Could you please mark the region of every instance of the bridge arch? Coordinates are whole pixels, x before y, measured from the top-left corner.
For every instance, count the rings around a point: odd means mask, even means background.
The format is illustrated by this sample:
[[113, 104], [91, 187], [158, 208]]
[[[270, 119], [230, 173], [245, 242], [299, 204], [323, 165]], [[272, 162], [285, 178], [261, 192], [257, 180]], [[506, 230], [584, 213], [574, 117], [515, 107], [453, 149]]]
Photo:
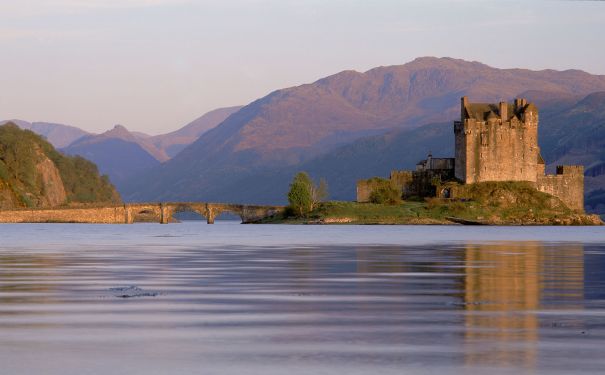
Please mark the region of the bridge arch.
[[252, 223], [266, 217], [271, 216], [283, 211], [284, 208], [280, 206], [266, 206], [234, 204], [195, 202], [169, 202], [165, 203], [136, 203], [124, 205], [125, 213], [125, 223], [142, 222], [158, 222], [163, 224], [170, 223], [173, 219], [173, 215], [180, 212], [194, 212], [205, 218], [208, 224], [213, 224], [216, 218], [223, 213], [231, 213], [240, 217], [242, 223]]
[[129, 204], [124, 206], [125, 212], [125, 223], [144, 222], [160, 222], [161, 213], [160, 204]]
[[164, 224], [169, 222], [173, 219], [173, 215], [177, 213], [184, 212], [194, 212], [207, 219], [209, 223], [209, 217], [208, 212], [206, 208], [206, 204], [183, 202], [178, 202], [176, 203], [166, 203], [162, 204], [162, 213], [160, 222]]

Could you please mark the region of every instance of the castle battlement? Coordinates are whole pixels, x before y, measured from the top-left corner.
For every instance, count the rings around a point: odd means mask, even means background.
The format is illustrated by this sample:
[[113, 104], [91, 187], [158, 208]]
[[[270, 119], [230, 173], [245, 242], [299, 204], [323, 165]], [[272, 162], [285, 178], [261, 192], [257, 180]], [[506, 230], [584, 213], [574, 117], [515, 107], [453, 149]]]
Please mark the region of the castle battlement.
[[571, 165], [567, 166], [561, 165], [556, 167], [556, 174], [559, 175], [577, 175], [584, 176], [584, 166], [580, 165]]

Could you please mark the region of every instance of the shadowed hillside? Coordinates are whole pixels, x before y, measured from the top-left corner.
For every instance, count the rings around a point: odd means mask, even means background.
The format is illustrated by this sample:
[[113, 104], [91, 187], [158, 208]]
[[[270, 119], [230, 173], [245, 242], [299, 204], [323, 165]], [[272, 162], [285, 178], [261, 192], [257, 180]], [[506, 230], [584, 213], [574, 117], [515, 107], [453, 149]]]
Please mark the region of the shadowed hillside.
[[589, 211], [605, 214], [605, 196], [597, 191], [605, 189], [605, 92], [596, 92], [584, 98], [568, 109], [560, 112], [554, 112], [540, 118], [546, 126], [540, 129], [540, 143], [543, 149], [543, 156], [549, 164], [549, 169], [553, 171], [556, 165], [565, 164], [580, 164], [585, 166], [585, 176], [586, 206]]
[[164, 151], [169, 157], [173, 157], [190, 144], [197, 140], [202, 134], [215, 127], [222, 122], [229, 116], [243, 107], [240, 106], [233, 106], [235, 107], [220, 108], [209, 112], [196, 119], [182, 128], [170, 133], [150, 137], [151, 141], [158, 148]]
[[[95, 163], [98, 167], [101, 173], [108, 175], [112, 183], [121, 191], [126, 180], [160, 164], [160, 161], [153, 155], [158, 155], [159, 151], [153, 146], [149, 140], [142, 140], [121, 126], [117, 126], [113, 129], [100, 135], [93, 135], [84, 137], [62, 150], [69, 155], [78, 155]], [[145, 149], [143, 145], [149, 146]], [[166, 155], [159, 154], [163, 157]]]

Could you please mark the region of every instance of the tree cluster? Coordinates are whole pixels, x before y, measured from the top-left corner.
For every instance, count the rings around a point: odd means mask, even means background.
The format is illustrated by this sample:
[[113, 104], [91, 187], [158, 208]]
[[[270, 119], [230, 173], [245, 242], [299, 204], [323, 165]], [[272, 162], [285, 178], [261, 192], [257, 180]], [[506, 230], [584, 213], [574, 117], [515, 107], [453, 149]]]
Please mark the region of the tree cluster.
[[318, 204], [327, 198], [327, 183], [322, 178], [318, 184], [315, 183], [306, 172], [299, 172], [294, 178], [292, 182], [287, 196], [290, 210], [296, 215], [303, 218], [316, 208]]

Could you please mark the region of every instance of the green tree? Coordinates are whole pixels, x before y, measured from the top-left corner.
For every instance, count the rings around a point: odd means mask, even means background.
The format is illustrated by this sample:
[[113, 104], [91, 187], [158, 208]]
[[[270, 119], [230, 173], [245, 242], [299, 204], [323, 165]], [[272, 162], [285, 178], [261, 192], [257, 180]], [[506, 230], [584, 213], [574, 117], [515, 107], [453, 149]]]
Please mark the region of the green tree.
[[306, 172], [299, 172], [293, 179], [287, 196], [290, 208], [299, 216], [303, 217], [316, 208], [318, 204], [327, 198], [327, 183], [323, 178], [317, 186]]

